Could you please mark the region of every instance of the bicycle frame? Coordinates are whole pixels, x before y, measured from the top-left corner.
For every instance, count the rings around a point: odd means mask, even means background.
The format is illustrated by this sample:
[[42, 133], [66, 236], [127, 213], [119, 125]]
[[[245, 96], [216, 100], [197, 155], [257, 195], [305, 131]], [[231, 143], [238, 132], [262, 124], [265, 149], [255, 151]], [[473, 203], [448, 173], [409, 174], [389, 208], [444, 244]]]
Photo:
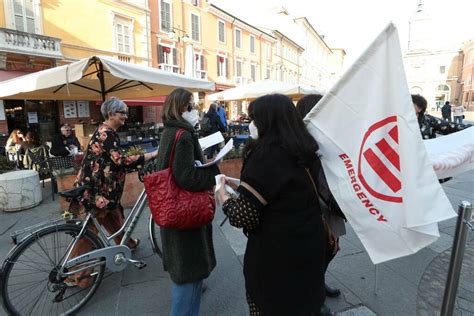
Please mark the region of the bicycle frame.
[[[131, 250], [125, 245], [130, 238], [144, 210], [147, 200], [147, 196], [145, 190], [143, 190], [132, 209], [126, 218], [122, 227], [115, 233], [108, 235], [91, 211], [83, 222], [81, 231], [74, 239], [67, 249], [66, 254], [59, 270], [62, 276], [70, 276], [87, 269], [97, 266], [105, 264], [108, 269], [113, 272], [121, 271], [125, 268], [124, 259], [131, 257]], [[82, 254], [72, 259], [68, 259], [78, 241], [83, 235], [88, 225], [92, 221], [98, 232], [98, 236], [105, 246], [105, 247]], [[120, 244], [116, 245], [111, 245], [111, 240], [125, 231], [124, 235], [121, 240]], [[88, 263], [86, 265], [70, 271], [70, 268], [84, 263]], [[64, 272], [66, 268], [68, 272]]]

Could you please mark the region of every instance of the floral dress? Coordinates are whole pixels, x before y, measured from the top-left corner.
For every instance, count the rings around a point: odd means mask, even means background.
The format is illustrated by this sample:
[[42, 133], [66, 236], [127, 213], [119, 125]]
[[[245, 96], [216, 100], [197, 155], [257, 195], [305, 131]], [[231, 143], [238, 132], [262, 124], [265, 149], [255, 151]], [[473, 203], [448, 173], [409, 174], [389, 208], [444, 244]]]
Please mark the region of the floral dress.
[[144, 155], [127, 156], [124, 151], [120, 146], [120, 140], [118, 135], [112, 128], [103, 123], [94, 133], [87, 147], [80, 171], [77, 176], [75, 186], [89, 185], [91, 189], [85, 191], [83, 198], [98, 209], [113, 209], [119, 206], [123, 191], [127, 169], [141, 169], [144, 163]]

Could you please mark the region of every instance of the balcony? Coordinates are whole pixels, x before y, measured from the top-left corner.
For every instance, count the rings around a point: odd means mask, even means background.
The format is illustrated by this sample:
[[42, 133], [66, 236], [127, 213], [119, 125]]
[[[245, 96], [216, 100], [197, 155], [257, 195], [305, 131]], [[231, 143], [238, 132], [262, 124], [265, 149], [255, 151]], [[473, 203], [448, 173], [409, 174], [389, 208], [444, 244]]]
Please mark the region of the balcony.
[[252, 82], [252, 79], [250, 78], [248, 78], [240, 76], [236, 76], [235, 75], [234, 80], [235, 85], [242, 85], [247, 84]]
[[207, 71], [201, 70], [196, 70], [196, 74], [195, 77], [199, 79], [202, 79], [207, 80]]
[[0, 51], [14, 53], [53, 58], [62, 59], [63, 57], [61, 50], [61, 40], [57, 38], [36, 34], [23, 32], [11, 29], [0, 28]]
[[162, 63], [160, 63], [159, 66], [159, 68], [166, 71], [175, 73], [179, 73], [180, 69], [181, 68], [177, 65], [173, 65]]

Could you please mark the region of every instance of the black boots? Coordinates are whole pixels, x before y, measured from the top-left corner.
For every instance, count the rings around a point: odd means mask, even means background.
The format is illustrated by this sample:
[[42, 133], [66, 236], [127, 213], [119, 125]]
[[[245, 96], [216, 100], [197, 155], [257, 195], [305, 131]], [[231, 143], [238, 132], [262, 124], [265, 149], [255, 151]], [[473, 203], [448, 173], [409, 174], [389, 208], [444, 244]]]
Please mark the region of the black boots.
[[334, 298], [340, 296], [341, 292], [339, 289], [332, 288], [325, 284], [325, 288], [326, 296]]

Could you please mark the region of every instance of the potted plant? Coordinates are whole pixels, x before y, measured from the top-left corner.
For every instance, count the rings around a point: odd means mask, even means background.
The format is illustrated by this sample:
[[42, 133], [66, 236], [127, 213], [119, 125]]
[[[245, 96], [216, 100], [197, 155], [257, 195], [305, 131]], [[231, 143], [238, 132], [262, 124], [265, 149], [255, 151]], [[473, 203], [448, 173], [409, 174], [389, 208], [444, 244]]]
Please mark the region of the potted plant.
[[243, 160], [242, 157], [242, 149], [237, 149], [237, 151], [234, 147], [224, 158], [222, 162], [219, 165], [219, 169], [221, 173], [229, 177], [238, 178], [240, 178], [240, 175], [242, 167]]
[[16, 170], [16, 166], [14, 162], [9, 161], [6, 156], [0, 156], [0, 174]]
[[[121, 203], [124, 208], [129, 208], [133, 207], [144, 187], [143, 183], [139, 180], [138, 176], [138, 172], [137, 170], [127, 173], [125, 180], [124, 191], [121, 199]], [[136, 146], [132, 146], [126, 151], [126, 156], [142, 155], [145, 154], [145, 150], [143, 148]]]

